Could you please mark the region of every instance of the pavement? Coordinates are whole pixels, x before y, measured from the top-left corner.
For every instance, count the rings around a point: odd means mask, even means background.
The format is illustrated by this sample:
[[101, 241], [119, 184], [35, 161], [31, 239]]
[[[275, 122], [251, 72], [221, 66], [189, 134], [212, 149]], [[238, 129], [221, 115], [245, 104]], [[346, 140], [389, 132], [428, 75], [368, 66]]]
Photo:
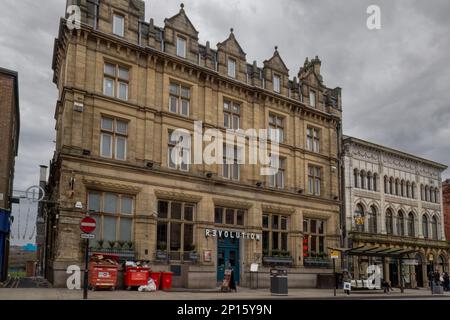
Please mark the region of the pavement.
[[[92, 300], [231, 300], [248, 300], [255, 299], [259, 300], [272, 299], [319, 299], [370, 300], [391, 299], [395, 300], [399, 299], [416, 300], [430, 299], [441, 300], [450, 300], [450, 292], [446, 292], [442, 295], [432, 295], [429, 289], [405, 289], [403, 294], [397, 289], [389, 294], [385, 294], [381, 291], [353, 291], [349, 297], [342, 290], [337, 290], [337, 296], [334, 298], [332, 289], [289, 289], [289, 296], [271, 296], [269, 289], [252, 289], [239, 287], [237, 292], [231, 292], [227, 293], [216, 290], [197, 290], [179, 289], [171, 291], [143, 292], [121, 290], [111, 291], [89, 291], [89, 299]], [[82, 290], [72, 290], [60, 288], [22, 288], [0, 288], [0, 300], [78, 300], [82, 299]]]

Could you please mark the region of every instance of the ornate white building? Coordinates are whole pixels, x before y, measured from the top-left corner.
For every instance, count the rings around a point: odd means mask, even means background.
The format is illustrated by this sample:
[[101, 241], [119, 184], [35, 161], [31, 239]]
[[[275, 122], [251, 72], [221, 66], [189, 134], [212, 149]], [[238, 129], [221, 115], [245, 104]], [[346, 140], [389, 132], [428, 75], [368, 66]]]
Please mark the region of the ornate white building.
[[392, 285], [400, 285], [402, 277], [398, 275], [403, 274], [403, 286], [408, 287], [428, 287], [427, 274], [432, 269], [448, 272], [449, 258], [449, 243], [445, 239], [442, 203], [441, 174], [447, 166], [402, 152], [355, 138], [344, 136], [343, 144], [344, 154], [345, 222], [342, 226], [345, 246], [355, 254], [348, 259], [349, 267], [355, 278], [363, 279], [367, 276], [366, 269], [369, 264], [377, 264], [381, 267], [383, 277], [391, 281]]

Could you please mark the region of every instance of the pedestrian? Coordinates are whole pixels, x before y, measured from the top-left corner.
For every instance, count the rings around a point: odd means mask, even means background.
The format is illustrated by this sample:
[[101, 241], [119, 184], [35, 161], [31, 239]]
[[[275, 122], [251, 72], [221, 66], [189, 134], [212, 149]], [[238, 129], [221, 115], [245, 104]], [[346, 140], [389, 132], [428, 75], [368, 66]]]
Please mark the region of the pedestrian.
[[436, 270], [434, 274], [434, 281], [436, 286], [438, 286], [442, 283], [439, 282], [441, 282], [440, 278], [441, 278], [440, 274], [438, 270]]
[[390, 294], [389, 293], [389, 286], [388, 282], [384, 279], [382, 279], [382, 286], [384, 293]]
[[348, 271], [344, 271], [343, 273], [344, 291], [347, 295], [350, 295], [351, 287], [351, 278], [352, 280], [350, 273]]
[[434, 284], [434, 274], [433, 270], [430, 270], [430, 272], [428, 274], [429, 287], [432, 289]]
[[450, 279], [450, 278], [447, 272], [444, 272], [443, 277], [444, 290], [447, 291], [449, 291]]

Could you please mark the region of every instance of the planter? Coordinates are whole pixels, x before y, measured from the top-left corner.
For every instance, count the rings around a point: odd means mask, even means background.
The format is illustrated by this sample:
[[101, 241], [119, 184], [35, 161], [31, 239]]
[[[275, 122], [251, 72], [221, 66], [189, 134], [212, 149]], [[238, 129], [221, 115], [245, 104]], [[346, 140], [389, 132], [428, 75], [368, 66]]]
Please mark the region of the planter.
[[329, 268], [330, 268], [331, 264], [331, 260], [329, 258], [317, 257], [305, 257], [304, 260], [304, 266], [309, 267]]
[[156, 253], [156, 260], [162, 261], [166, 261], [168, 260], [168, 256], [167, 251], [159, 251], [159, 249]]
[[293, 264], [293, 258], [289, 256], [280, 257], [278, 256], [264, 256], [263, 259], [263, 264], [270, 265], [281, 265], [288, 266]]
[[199, 256], [197, 252], [185, 252], [183, 255], [183, 260], [186, 261], [190, 261], [194, 262], [198, 261], [199, 257]]

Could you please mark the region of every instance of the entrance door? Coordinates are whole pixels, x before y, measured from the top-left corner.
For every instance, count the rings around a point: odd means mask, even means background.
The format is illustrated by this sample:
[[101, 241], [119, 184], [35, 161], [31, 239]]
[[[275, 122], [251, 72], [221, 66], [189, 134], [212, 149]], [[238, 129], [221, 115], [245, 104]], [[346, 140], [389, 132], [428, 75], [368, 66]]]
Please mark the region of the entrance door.
[[424, 287], [423, 276], [423, 267], [421, 263], [419, 263], [419, 264], [415, 266], [415, 274], [417, 285], [417, 287]]
[[234, 277], [236, 283], [239, 283], [240, 276], [239, 261], [239, 240], [234, 238], [218, 238], [217, 271], [217, 281], [219, 282], [223, 281], [225, 268], [229, 268], [233, 269]]

